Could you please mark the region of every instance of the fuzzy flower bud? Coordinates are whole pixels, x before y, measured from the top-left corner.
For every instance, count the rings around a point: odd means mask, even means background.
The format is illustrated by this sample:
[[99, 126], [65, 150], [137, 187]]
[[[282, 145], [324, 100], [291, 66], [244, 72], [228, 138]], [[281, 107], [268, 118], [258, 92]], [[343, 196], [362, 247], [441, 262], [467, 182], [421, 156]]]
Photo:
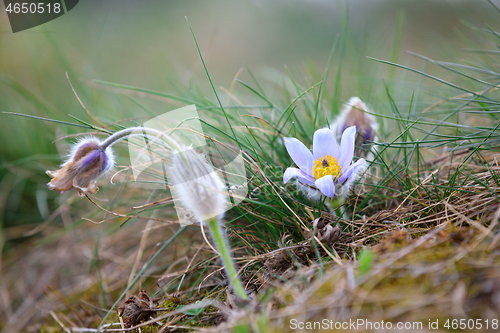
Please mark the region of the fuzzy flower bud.
[[95, 194], [99, 189], [96, 184], [96, 180], [114, 167], [114, 156], [111, 147], [102, 148], [101, 143], [96, 137], [89, 137], [81, 140], [73, 146], [66, 162], [61, 166], [62, 168], [58, 170], [45, 172], [53, 179], [47, 184], [49, 189], [64, 192], [68, 191], [75, 187], [81, 197], [88, 193]]
[[[170, 185], [179, 198], [178, 204], [183, 208], [193, 213], [196, 221], [201, 223], [206, 220], [212, 218], [221, 218], [226, 208], [226, 190], [223, 182], [203, 155], [197, 153], [191, 148], [184, 148], [183, 150], [172, 157], [172, 163], [169, 169], [169, 177]], [[190, 224], [189, 221], [182, 221], [181, 219], [180, 224]]]
[[[376, 149], [376, 145], [373, 145], [372, 142], [378, 142], [378, 138], [377, 134], [378, 130], [378, 124], [375, 118], [371, 113], [373, 113], [365, 103], [359, 97], [351, 97], [350, 99], [342, 109], [339, 115], [330, 126], [337, 140], [340, 140], [343, 132], [348, 128], [352, 126], [356, 126], [357, 132], [355, 143], [355, 150], [354, 155], [369, 160], [373, 160]], [[369, 113], [363, 111], [365, 111], [371, 112]]]

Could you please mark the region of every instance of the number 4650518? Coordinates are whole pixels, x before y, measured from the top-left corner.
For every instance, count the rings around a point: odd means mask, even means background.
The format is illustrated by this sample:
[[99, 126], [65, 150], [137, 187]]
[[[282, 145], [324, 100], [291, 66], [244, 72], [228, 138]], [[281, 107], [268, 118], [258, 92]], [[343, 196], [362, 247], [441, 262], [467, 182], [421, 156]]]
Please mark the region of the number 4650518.
[[482, 320], [482, 319], [452, 319], [453, 320], [448, 319], [444, 325], [445, 328], [454, 330], [459, 329], [483, 329], [481, 328], [490, 329], [499, 329], [499, 323], [498, 319], [494, 319], [490, 320], [486, 319]]
[[31, 14], [37, 13], [41, 14], [45, 12], [50, 13], [61, 13], [61, 3], [56, 3], [52, 4], [50, 3], [46, 4], [42, 3], [9, 3], [6, 9], [7, 13], [14, 13], [16, 14], [21, 13], [25, 14], [26, 13], [33, 13]]

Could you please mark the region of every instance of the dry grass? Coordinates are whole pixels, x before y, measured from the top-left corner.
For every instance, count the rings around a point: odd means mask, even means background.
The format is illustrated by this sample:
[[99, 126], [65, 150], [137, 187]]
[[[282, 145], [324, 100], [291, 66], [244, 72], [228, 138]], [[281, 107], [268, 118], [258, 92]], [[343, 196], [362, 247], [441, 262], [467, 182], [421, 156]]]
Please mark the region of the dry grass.
[[[216, 261], [204, 261], [213, 258], [213, 251], [206, 245], [197, 227], [189, 228], [154, 264], [131, 292], [136, 294], [144, 288], [149, 293], [172, 282], [166, 293], [159, 293], [161, 308], [158, 319], [162, 324], [142, 324], [142, 331], [181, 331], [187, 329], [220, 331], [223, 327], [235, 331], [286, 332], [290, 330], [290, 320], [307, 321], [363, 319], [371, 321], [423, 322], [424, 331], [429, 320], [440, 319], [441, 326], [447, 318], [495, 319], [500, 312], [500, 238], [498, 222], [500, 215], [499, 186], [495, 181], [500, 153], [490, 152], [481, 154], [482, 159], [469, 159], [462, 163], [468, 154], [436, 160], [426, 172], [422, 172], [420, 184], [394, 198], [388, 209], [368, 208], [362, 219], [342, 222], [346, 227], [343, 233], [332, 238], [324, 238], [326, 225], [333, 223], [326, 217], [325, 223], [319, 224], [315, 235], [328, 246], [333, 245], [332, 252], [341, 260], [325, 262], [329, 255], [320, 247], [315, 247], [311, 237], [296, 243], [285, 234], [275, 250], [263, 251], [253, 246], [260, 239], [239, 236], [247, 241], [235, 252], [248, 288], [253, 292], [254, 301], [239, 311], [227, 293], [221, 270]], [[155, 250], [177, 227], [158, 220], [127, 222], [123, 228], [116, 227], [127, 219], [118, 217], [109, 228], [87, 222], [44, 244], [29, 243], [10, 251], [3, 263], [2, 298], [2, 312], [5, 321], [4, 332], [71, 332], [96, 327], [109, 307]], [[176, 310], [177, 305], [188, 305], [207, 296], [216, 301], [197, 317]], [[359, 249], [369, 246], [375, 257], [366, 264], [360, 264]], [[458, 190], [449, 191], [449, 175], [455, 175]], [[49, 235], [62, 231], [48, 225], [40, 233]], [[352, 201], [361, 200], [366, 190], [360, 187]], [[68, 218], [72, 215], [67, 205], [59, 213]], [[124, 327], [117, 323], [110, 332]]]
[[[441, 330], [447, 319], [467, 319], [498, 320], [500, 312], [500, 239], [498, 223], [500, 216], [499, 186], [491, 184], [499, 168], [497, 161], [499, 153], [484, 154], [488, 166], [471, 162], [466, 165], [469, 171], [473, 170], [476, 180], [468, 180], [466, 169], [457, 181], [463, 184], [461, 193], [453, 192], [441, 202], [434, 202], [428, 195], [429, 191], [435, 191], [436, 187], [430, 184], [414, 189], [415, 196], [407, 196], [393, 209], [383, 211], [349, 223], [352, 232], [344, 236], [334, 247], [337, 253], [346, 253], [341, 265], [331, 263], [323, 272], [318, 262], [307, 266], [295, 265], [293, 275], [288, 273], [289, 280], [283, 283], [279, 278], [267, 283], [274, 285], [273, 292], [263, 293], [253, 309], [230, 314], [224, 328], [246, 327], [253, 332], [289, 332], [292, 318], [301, 322], [320, 322], [324, 319], [341, 322], [362, 319], [373, 322], [423, 322], [423, 331], [428, 331], [428, 321], [439, 320]], [[362, 274], [356, 258], [357, 248], [368, 244], [376, 256], [367, 273]], [[446, 175], [462, 163], [451, 163], [449, 159], [442, 159], [435, 166], [435, 173]], [[477, 180], [491, 186], [479, 187]], [[492, 331], [483, 326], [482, 331]], [[443, 185], [448, 179], [443, 178]]]
[[[380, 118], [390, 124], [389, 136], [396, 136], [392, 142], [381, 143], [370, 172], [359, 183], [345, 205], [352, 220], [334, 218], [321, 203], [308, 200], [292, 186], [282, 185], [283, 167], [291, 164], [280, 139], [290, 134], [309, 144], [320, 109], [320, 98], [336, 100], [311, 91], [296, 86], [298, 97], [294, 99], [285, 88], [285, 105], [272, 102], [258, 91], [243, 83], [257, 97], [265, 101], [264, 110], [280, 111], [280, 117], [273, 122], [255, 115], [242, 103], [231, 117], [241, 131], [229, 138], [221, 129], [222, 104], [219, 111], [205, 96], [194, 94], [189, 100], [205, 111], [214, 110], [215, 125], [209, 124], [211, 144], [235, 150], [242, 149], [247, 168], [249, 193], [245, 201], [228, 212], [225, 217], [228, 233], [244, 284], [251, 296], [249, 304], [238, 304], [227, 285], [227, 278], [210, 242], [197, 225], [189, 227], [148, 266], [157, 251], [178, 229], [172, 198], [161, 191], [133, 187], [129, 166], [120, 166], [115, 180], [120, 183], [87, 200], [67, 195], [45, 223], [35, 226], [12, 227], [5, 230], [6, 241], [31, 235], [32, 239], [12, 248], [1, 258], [0, 303], [0, 328], [5, 332], [94, 332], [101, 323], [110, 332], [183, 332], [187, 331], [270, 332], [289, 332], [293, 321], [315, 323], [325, 319], [334, 323], [361, 319], [372, 322], [422, 322], [421, 331], [429, 330], [428, 323], [439, 320], [441, 330], [448, 319], [478, 319], [491, 324], [475, 331], [488, 331], [494, 319], [500, 319], [500, 195], [498, 127], [472, 126], [478, 123], [496, 124], [494, 89], [490, 88], [435, 104], [420, 114], [402, 115], [393, 102], [391, 115], [380, 111]], [[142, 289], [155, 301], [140, 303], [124, 312], [141, 320], [121, 318], [117, 312], [127, 299], [137, 301]], [[461, 125], [459, 112], [473, 110], [484, 114], [462, 117], [468, 125]], [[452, 108], [442, 120], [435, 109], [445, 106]], [[153, 174], [159, 186], [164, 184], [163, 172]], [[300, 101], [303, 112], [294, 112]], [[0, 195], [0, 208], [7, 201]], [[111, 309], [125, 291], [119, 305]], [[55, 218], [63, 222], [54, 226]], [[456, 117], [457, 125], [449, 122]]]

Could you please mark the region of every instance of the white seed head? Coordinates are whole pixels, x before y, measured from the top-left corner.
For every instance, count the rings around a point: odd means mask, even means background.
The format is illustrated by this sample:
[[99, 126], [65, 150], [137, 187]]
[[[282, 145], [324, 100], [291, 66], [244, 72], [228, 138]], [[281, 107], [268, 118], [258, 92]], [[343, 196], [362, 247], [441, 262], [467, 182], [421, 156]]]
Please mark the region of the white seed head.
[[[204, 155], [196, 153], [192, 148], [187, 148], [172, 156], [172, 163], [168, 171], [169, 175], [169, 184], [178, 198], [176, 205], [177, 211], [191, 211], [194, 215], [196, 221], [200, 223], [210, 218], [216, 217], [221, 218], [226, 209], [227, 197], [227, 191], [223, 182], [206, 159]], [[189, 220], [179, 218], [181, 225], [190, 224]], [[180, 218], [183, 215], [179, 214]]]

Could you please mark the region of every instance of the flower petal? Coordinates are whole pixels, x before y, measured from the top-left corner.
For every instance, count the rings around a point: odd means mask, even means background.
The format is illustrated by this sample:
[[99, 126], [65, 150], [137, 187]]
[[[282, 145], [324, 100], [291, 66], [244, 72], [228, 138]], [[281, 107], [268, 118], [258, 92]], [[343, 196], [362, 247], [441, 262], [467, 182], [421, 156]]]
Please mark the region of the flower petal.
[[52, 178], [48, 184], [47, 183], [49, 190], [62, 191], [68, 191], [73, 188], [72, 184], [75, 172], [76, 167], [72, 161], [65, 165], [62, 169], [54, 171], [47, 171], [47, 174]]
[[310, 150], [301, 142], [298, 139], [285, 137], [284, 140], [285, 146], [290, 156], [294, 162], [303, 172], [312, 177], [312, 169], [314, 162], [312, 154]]
[[335, 193], [335, 184], [333, 180], [333, 176], [331, 175], [327, 175], [316, 180], [315, 183], [316, 187], [326, 196], [331, 198], [334, 197]]
[[342, 135], [341, 143], [340, 148], [340, 156], [338, 161], [340, 166], [345, 170], [351, 164], [354, 152], [355, 146], [356, 126], [353, 126], [346, 128]]
[[337, 159], [339, 158], [339, 149], [335, 137], [333, 133], [330, 129], [326, 128], [318, 129], [314, 134], [313, 141], [313, 156], [314, 160], [316, 160], [327, 155], [329, 155]]
[[314, 178], [306, 174], [301, 170], [296, 168], [287, 168], [285, 171], [283, 178], [283, 182], [286, 184], [287, 183], [292, 179], [297, 178], [301, 181], [309, 185], [313, 185], [314, 183]]
[[87, 167], [89, 166], [97, 160], [101, 155], [101, 154], [100, 150], [95, 150], [93, 151], [85, 157], [82, 163], [81, 167]]
[[367, 168], [367, 163], [364, 159], [360, 159], [351, 165], [342, 173], [337, 182], [342, 183], [348, 179], [352, 176], [355, 176], [360, 172]]

